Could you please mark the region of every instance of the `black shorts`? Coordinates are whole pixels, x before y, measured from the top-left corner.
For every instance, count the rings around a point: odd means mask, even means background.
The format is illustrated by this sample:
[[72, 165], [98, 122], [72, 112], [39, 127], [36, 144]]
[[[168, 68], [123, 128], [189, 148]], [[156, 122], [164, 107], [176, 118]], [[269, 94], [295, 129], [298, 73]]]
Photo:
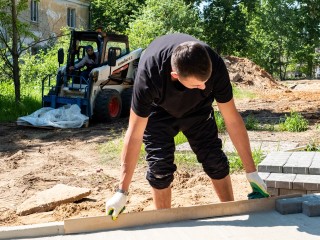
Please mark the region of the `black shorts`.
[[206, 107], [190, 115], [180, 118], [173, 117], [161, 108], [157, 108], [157, 111], [151, 113], [144, 135], [144, 143], [147, 154], [146, 158], [148, 163], [147, 179], [152, 187], [159, 189], [168, 188], [173, 180], [173, 175], [176, 169], [174, 162], [174, 153], [175, 149], [174, 138], [181, 130], [186, 137], [190, 145], [198, 160], [202, 165], [205, 172], [212, 179], [221, 179], [225, 177], [229, 174], [229, 162], [222, 150], [222, 143], [218, 136], [218, 132], [212, 109], [211, 107]]

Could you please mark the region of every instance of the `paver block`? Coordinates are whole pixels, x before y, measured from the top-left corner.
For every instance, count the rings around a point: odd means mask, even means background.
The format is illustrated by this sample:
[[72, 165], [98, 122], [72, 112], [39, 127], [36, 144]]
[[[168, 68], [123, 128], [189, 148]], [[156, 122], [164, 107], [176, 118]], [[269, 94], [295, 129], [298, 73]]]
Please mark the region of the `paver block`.
[[277, 188], [269, 188], [268, 186], [267, 191], [268, 192], [270, 196], [279, 196], [279, 189]]
[[312, 162], [309, 168], [309, 174], [316, 175], [320, 175], [320, 152], [316, 152], [312, 160]]
[[289, 152], [270, 152], [266, 157], [258, 166], [258, 171], [261, 172], [280, 173], [284, 172], [283, 171], [283, 167], [291, 155], [293, 153]]
[[283, 173], [289, 173], [304, 174], [308, 174], [309, 172], [309, 168], [312, 162], [315, 152], [293, 152], [283, 167]]
[[267, 187], [275, 188], [279, 188], [292, 189], [293, 182], [296, 176], [296, 174], [292, 174], [276, 173], [271, 173], [267, 179], [265, 180]]
[[[305, 195], [301, 197], [291, 198], [277, 199], [276, 201], [276, 205], [275, 207], [278, 212], [284, 215], [287, 214], [301, 213], [302, 211], [302, 206], [304, 202], [319, 202], [320, 198], [318, 195], [312, 195], [314, 194], [310, 195]], [[311, 212], [312, 214], [314, 213], [312, 212]]]
[[258, 174], [263, 181], [264, 179], [264, 181], [269, 177], [270, 173], [268, 172], [258, 172]]
[[279, 213], [284, 215], [287, 214], [301, 213], [302, 211], [302, 207], [303, 197], [299, 197], [297, 198], [293, 198], [277, 199], [276, 202], [276, 211], [280, 212]]
[[320, 190], [307, 190], [307, 194], [309, 194], [320, 193]]
[[290, 189], [279, 189], [279, 195], [283, 195], [298, 194], [307, 194], [307, 191], [306, 190]]
[[320, 216], [320, 198], [316, 199], [314, 199], [306, 201], [305, 200], [302, 204], [302, 212], [306, 215], [310, 217]]
[[297, 175], [293, 182], [293, 189], [314, 190], [320, 190], [320, 175], [309, 175], [297, 174]]

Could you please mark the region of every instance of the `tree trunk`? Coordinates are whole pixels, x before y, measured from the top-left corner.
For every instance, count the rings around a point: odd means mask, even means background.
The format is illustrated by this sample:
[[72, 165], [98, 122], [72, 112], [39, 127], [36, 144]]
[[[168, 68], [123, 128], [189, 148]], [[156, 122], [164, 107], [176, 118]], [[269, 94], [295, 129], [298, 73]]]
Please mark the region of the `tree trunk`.
[[12, 4], [11, 8], [12, 14], [12, 28], [13, 32], [12, 43], [12, 49], [13, 69], [13, 76], [15, 91], [15, 100], [16, 102], [20, 102], [21, 98], [20, 89], [20, 74], [19, 61], [18, 44], [18, 40], [17, 21], [17, 17], [16, 0], [11, 0], [11, 4]]

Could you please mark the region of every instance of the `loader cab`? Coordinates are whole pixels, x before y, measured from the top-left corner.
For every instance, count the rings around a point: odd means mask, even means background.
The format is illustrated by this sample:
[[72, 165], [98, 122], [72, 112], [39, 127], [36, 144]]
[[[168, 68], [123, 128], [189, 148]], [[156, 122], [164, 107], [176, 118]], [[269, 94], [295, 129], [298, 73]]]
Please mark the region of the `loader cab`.
[[104, 65], [108, 64], [108, 50], [112, 47], [116, 47], [120, 49], [117, 53], [117, 58], [125, 55], [129, 53], [129, 48], [128, 37], [123, 35], [109, 34], [104, 32], [84, 31], [72, 31], [70, 45], [69, 47], [68, 66], [72, 66], [76, 63], [82, 60], [86, 53], [84, 48], [88, 45], [93, 45], [94, 51], [99, 53], [99, 65]]

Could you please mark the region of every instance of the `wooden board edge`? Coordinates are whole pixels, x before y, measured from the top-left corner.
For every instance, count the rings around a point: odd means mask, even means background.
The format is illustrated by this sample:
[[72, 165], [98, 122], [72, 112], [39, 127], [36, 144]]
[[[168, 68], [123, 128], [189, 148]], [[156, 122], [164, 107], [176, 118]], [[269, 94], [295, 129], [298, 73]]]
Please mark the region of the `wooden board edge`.
[[276, 199], [298, 197], [303, 196], [300, 194], [294, 194], [292, 195], [280, 196], [261, 199], [243, 200], [230, 202], [226, 202], [206, 205], [156, 210], [128, 213], [121, 214], [116, 221], [113, 221], [110, 216], [103, 216], [91, 217], [72, 219], [68, 219], [64, 221], [65, 234], [69, 234], [100, 231], [105, 230], [119, 229], [133, 227], [174, 222], [207, 218], [227, 216], [243, 214], [248, 214], [254, 212], [270, 211], [275, 209], [275, 203]]

